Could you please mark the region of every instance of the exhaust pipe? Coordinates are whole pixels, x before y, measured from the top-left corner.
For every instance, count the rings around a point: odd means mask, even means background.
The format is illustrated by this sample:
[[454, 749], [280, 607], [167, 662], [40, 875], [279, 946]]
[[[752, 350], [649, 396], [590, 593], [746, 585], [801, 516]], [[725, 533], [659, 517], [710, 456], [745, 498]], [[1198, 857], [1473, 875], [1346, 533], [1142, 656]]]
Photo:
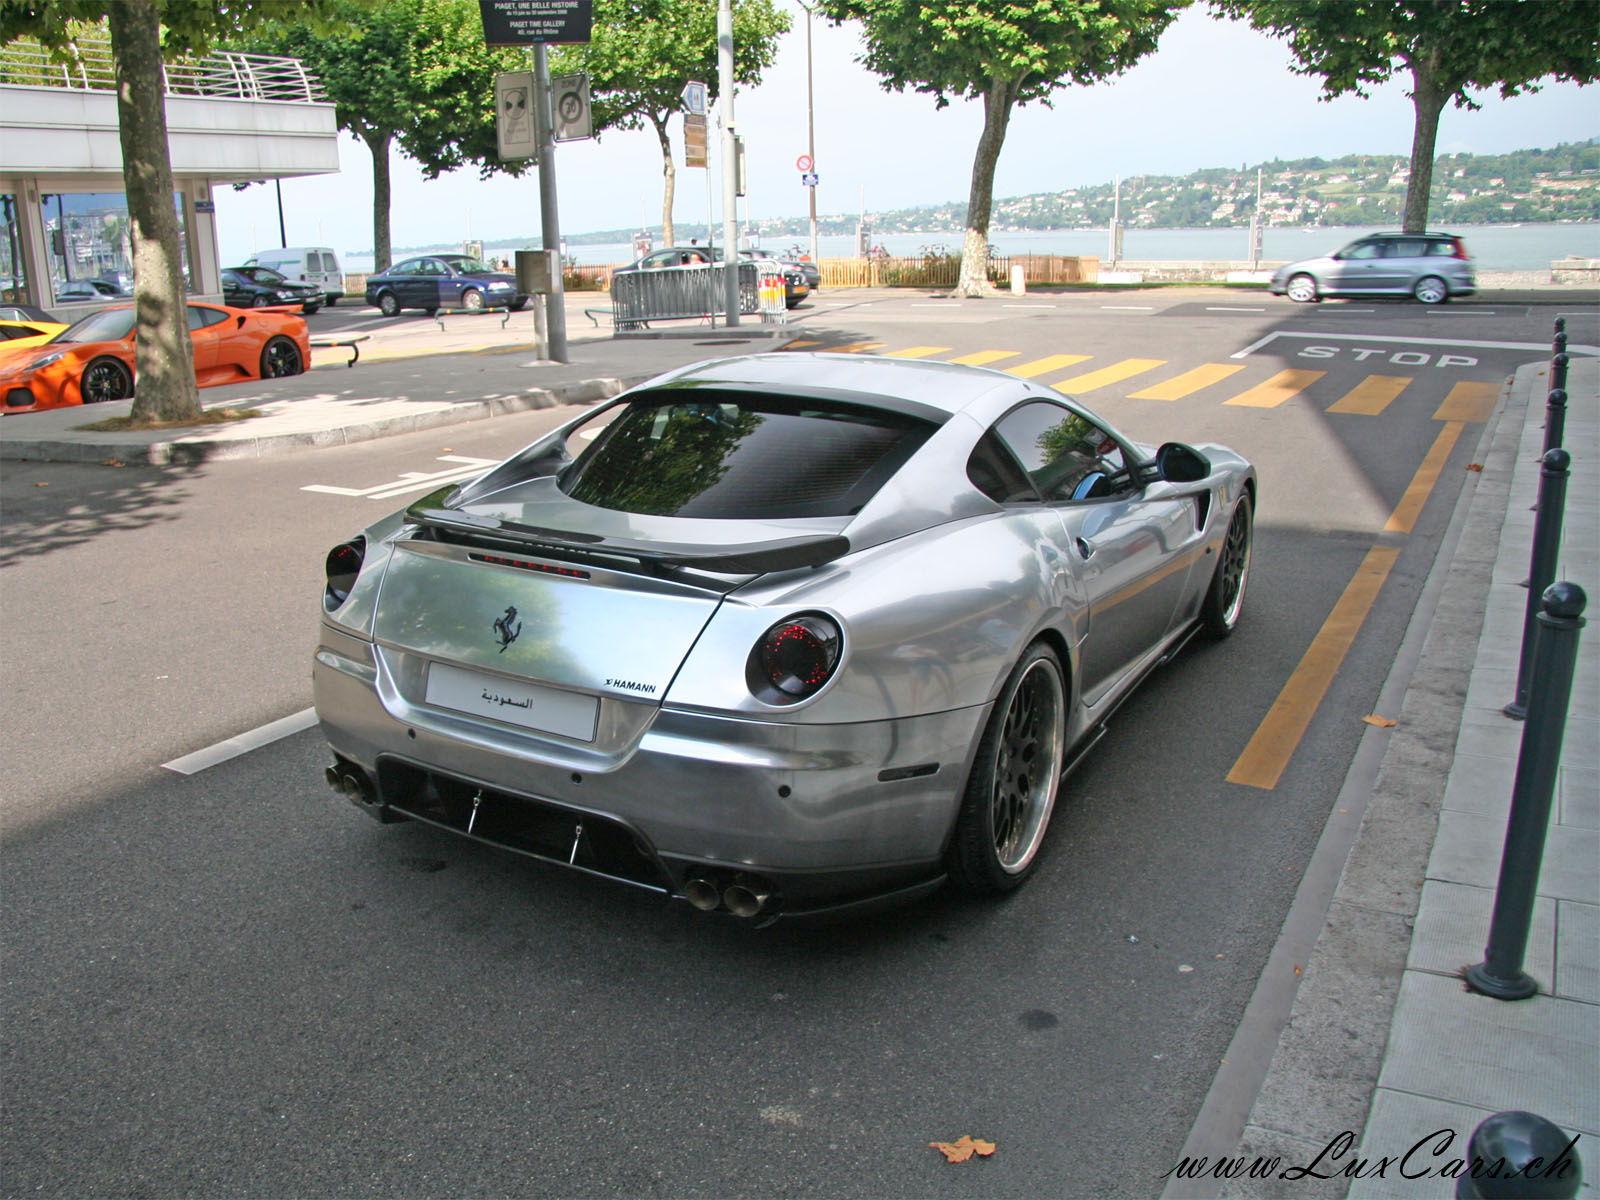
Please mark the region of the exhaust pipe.
[[759, 915], [772, 896], [765, 886], [750, 880], [740, 880], [732, 884], [723, 892], [722, 901], [733, 915], [743, 918], [752, 918]]
[[712, 882], [704, 878], [695, 877], [687, 880], [683, 888], [683, 894], [686, 900], [699, 911], [708, 912], [716, 910], [722, 902], [721, 894]]
[[342, 768], [338, 764], [325, 768], [324, 776], [330, 787], [361, 807], [370, 806], [374, 801], [371, 785], [363, 773], [359, 769], [352, 767]]

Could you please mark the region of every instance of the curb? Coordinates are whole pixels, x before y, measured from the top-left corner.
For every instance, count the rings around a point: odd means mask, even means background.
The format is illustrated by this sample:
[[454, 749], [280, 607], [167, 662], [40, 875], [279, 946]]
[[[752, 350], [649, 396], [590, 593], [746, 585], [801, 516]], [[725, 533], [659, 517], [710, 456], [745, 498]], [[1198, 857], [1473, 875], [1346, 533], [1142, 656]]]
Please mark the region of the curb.
[[265, 457], [304, 449], [351, 444], [432, 428], [459, 424], [521, 412], [596, 401], [610, 397], [654, 377], [657, 371], [630, 377], [581, 380], [548, 388], [531, 388], [520, 395], [457, 403], [412, 414], [337, 426], [332, 428], [225, 438], [185, 437], [174, 440], [111, 440], [123, 435], [101, 434], [106, 440], [42, 440], [0, 444], [0, 460], [102, 463], [113, 459], [123, 463], [160, 466], [194, 465], [202, 462]]

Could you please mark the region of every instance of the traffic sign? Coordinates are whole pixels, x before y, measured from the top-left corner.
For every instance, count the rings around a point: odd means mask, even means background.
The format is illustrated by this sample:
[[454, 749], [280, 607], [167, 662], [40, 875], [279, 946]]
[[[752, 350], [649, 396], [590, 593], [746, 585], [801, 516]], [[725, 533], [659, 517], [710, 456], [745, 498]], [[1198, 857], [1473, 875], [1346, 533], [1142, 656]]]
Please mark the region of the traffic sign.
[[682, 103], [684, 111], [692, 115], [704, 117], [707, 110], [707, 86], [704, 82], [692, 81], [685, 85], [681, 94]]
[[810, 155], [800, 155], [796, 162], [797, 169], [803, 173], [811, 172], [814, 162]]
[[684, 123], [685, 166], [705, 168], [707, 164], [706, 118], [702, 115], [686, 114], [683, 119]]
[[818, 174], [808, 172], [802, 174], [801, 179], [803, 186], [810, 187], [814, 187], [818, 186]]

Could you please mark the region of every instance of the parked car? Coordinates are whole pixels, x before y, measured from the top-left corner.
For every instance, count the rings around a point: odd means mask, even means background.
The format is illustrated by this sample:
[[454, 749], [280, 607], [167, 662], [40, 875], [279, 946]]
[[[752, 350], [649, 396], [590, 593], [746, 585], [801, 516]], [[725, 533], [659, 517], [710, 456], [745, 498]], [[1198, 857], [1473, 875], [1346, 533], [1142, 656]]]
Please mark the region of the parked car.
[[[11, 413], [130, 398], [134, 390], [134, 306], [123, 304], [96, 310], [33, 349], [0, 361], [0, 398], [5, 412]], [[247, 310], [190, 302], [187, 311], [198, 386], [207, 387], [251, 379], [300, 374], [310, 361], [309, 335], [302, 317], [272, 310]]]
[[55, 285], [54, 291], [57, 303], [77, 303], [87, 301], [101, 301], [127, 298], [133, 294], [110, 282], [99, 279], [79, 279], [63, 281]]
[[532, 295], [517, 291], [516, 278], [466, 254], [448, 253], [413, 257], [391, 266], [388, 270], [368, 277], [365, 294], [366, 302], [377, 307], [387, 316], [394, 316], [404, 309], [421, 309], [431, 313], [443, 308], [478, 310], [489, 308], [508, 308], [516, 312], [525, 307]]
[[30, 347], [45, 343], [69, 326], [55, 321], [22, 321], [0, 317], [0, 360], [14, 356]]
[[771, 256], [756, 250], [742, 249], [739, 253], [742, 260], [749, 261], [771, 260], [777, 262], [784, 273], [786, 308], [792, 309], [799, 305], [809, 294], [812, 289], [805, 271], [799, 263], [775, 259]]
[[[787, 256], [765, 254], [765, 257], [774, 258], [786, 267], [799, 271], [805, 278], [808, 288], [813, 291], [820, 290], [821, 274], [819, 265], [808, 257], [795, 255]], [[741, 254], [748, 253], [763, 254], [759, 251], [747, 252], [741, 250]]]
[[1476, 289], [1474, 264], [1461, 238], [1443, 233], [1409, 234], [1387, 232], [1365, 235], [1332, 254], [1285, 265], [1274, 273], [1270, 287], [1273, 294], [1286, 295], [1296, 302], [1313, 302], [1326, 297], [1411, 296], [1425, 304], [1441, 304], [1456, 296], [1471, 296]]
[[344, 294], [345, 285], [342, 267], [333, 249], [325, 246], [269, 248], [259, 251], [246, 260], [246, 265], [271, 267], [293, 282], [311, 285], [320, 289], [328, 306], [333, 306]]
[[57, 323], [57, 318], [45, 310], [36, 306], [27, 304], [7, 303], [0, 305], [0, 319], [15, 321]]
[[265, 266], [243, 266], [223, 269], [221, 273], [224, 301], [229, 306], [244, 308], [292, 304], [308, 315], [319, 310], [324, 300], [324, 293], [320, 285], [293, 282], [276, 270]]
[[1008, 374], [940, 362], [787, 352], [703, 362], [651, 380], [574, 418], [471, 482], [440, 488], [329, 551], [313, 677], [316, 710], [334, 755], [327, 781], [381, 820], [416, 819], [486, 842], [753, 920], [831, 911], [929, 892], [947, 878], [971, 894], [1007, 893], [1034, 872], [1065, 773], [1094, 742], [1105, 719], [1142, 679], [1198, 631], [1224, 637], [1240, 620], [1250, 565], [1256, 471], [1222, 445], [1139, 444], [1057, 391]]

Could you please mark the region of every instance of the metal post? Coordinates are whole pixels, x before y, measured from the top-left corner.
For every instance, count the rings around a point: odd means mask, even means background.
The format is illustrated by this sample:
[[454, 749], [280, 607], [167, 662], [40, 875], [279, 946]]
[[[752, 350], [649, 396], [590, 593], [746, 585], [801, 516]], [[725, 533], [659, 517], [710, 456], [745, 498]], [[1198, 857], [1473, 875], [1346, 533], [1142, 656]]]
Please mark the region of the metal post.
[[1472, 989], [1495, 998], [1515, 1001], [1535, 994], [1538, 985], [1522, 970], [1552, 799], [1555, 786], [1586, 601], [1582, 587], [1564, 580], [1544, 590], [1535, 671], [1538, 686], [1532, 694], [1521, 744], [1498, 885], [1484, 961], [1466, 969], [1465, 978]]
[[[806, 31], [807, 63], [808, 139], [807, 154], [812, 163], [811, 170], [814, 174], [818, 171], [815, 148], [812, 49], [812, 9], [802, 4], [807, 14]], [[809, 194], [809, 231], [811, 260], [820, 266], [819, 242], [817, 212], [817, 187], [813, 185], [807, 189]]]
[[[1543, 452], [1547, 454], [1550, 450], [1561, 447], [1564, 437], [1564, 422], [1567, 398], [1567, 394], [1562, 387], [1555, 387], [1548, 394]], [[1556, 357], [1563, 362], [1562, 376], [1566, 375], [1564, 367], [1566, 355], [1560, 355]]]
[[562, 275], [559, 259], [560, 242], [549, 71], [547, 47], [543, 42], [535, 45], [535, 108], [539, 161], [539, 180], [541, 211], [541, 237], [543, 250], [554, 253], [551, 292], [545, 297], [550, 360], [563, 363], [569, 362]]
[[1540, 597], [1553, 581], [1559, 555], [1570, 454], [1558, 447], [1544, 454], [1528, 583], [1528, 593], [1515, 699], [1503, 709], [1505, 715], [1520, 720], [1527, 716], [1539, 622]]
[[[1582, 1161], [1576, 1149], [1578, 1135], [1571, 1136], [1548, 1119], [1527, 1111], [1504, 1111], [1489, 1116], [1475, 1128], [1469, 1140], [1465, 1160], [1470, 1167], [1457, 1176], [1455, 1195], [1458, 1200], [1571, 1200], [1578, 1195], [1582, 1182]], [[1469, 1169], [1474, 1162], [1488, 1165], [1505, 1164], [1493, 1173]]]
[[722, 128], [723, 226], [723, 269], [727, 327], [739, 325], [739, 308], [737, 198], [736, 130], [734, 100], [735, 83], [733, 29], [731, 0], [718, 0], [717, 41], [719, 76], [719, 116]]

